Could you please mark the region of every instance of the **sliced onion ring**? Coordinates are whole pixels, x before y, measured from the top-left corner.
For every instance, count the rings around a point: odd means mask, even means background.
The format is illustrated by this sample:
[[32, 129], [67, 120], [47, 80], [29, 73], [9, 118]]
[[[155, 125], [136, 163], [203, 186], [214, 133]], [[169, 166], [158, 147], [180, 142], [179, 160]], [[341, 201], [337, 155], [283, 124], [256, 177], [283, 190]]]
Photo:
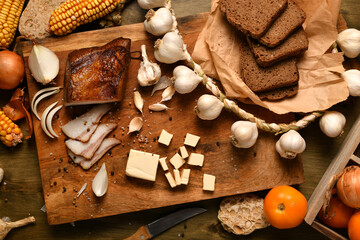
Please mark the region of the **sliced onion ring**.
[[57, 101], [53, 103], [46, 108], [43, 113], [41, 117], [41, 126], [46, 135], [52, 138], [55, 138], [53, 137], [55, 136], [51, 135], [46, 126], [46, 119], [49, 112], [58, 102]]
[[[60, 92], [60, 89], [63, 87], [48, 87], [50, 88], [45, 88], [40, 90], [36, 93], [32, 99], [31, 106], [31, 108], [35, 116], [40, 120], [40, 118], [37, 112], [37, 106], [41, 100], [47, 97]], [[50, 92], [48, 93], [45, 92]], [[42, 93], [46, 93], [46, 94], [45, 94]]]
[[62, 108], [63, 106], [64, 105], [59, 105], [61, 106], [58, 106], [51, 110], [46, 117], [46, 126], [48, 130], [53, 136], [57, 138], [59, 137], [53, 129], [52, 126], [52, 120], [56, 112]]

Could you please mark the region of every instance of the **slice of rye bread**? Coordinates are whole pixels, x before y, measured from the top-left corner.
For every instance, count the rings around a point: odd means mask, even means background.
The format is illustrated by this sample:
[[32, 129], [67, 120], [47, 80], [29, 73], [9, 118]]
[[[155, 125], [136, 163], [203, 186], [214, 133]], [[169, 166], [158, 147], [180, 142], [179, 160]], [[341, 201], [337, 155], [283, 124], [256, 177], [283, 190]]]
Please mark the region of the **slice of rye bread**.
[[259, 37], [259, 42], [266, 46], [270, 47], [274, 47], [278, 45], [286, 39], [293, 32], [305, 21], [306, 15], [304, 11], [292, 0], [288, 0], [288, 4], [285, 10], [273, 24], [267, 32], [260, 39]]
[[291, 58], [283, 61], [270, 67], [262, 67], [258, 65], [245, 39], [244, 41], [240, 42], [241, 56], [240, 68], [242, 78], [246, 85], [254, 92], [258, 92], [270, 90], [283, 87], [292, 86], [298, 82], [299, 76], [295, 58]]
[[301, 28], [298, 30], [288, 38], [281, 44], [274, 48], [269, 48], [261, 44], [256, 40], [248, 37], [247, 39], [256, 60], [256, 61], [260, 66], [265, 67], [270, 66], [285, 59], [301, 54], [308, 49], [308, 41], [304, 30]]
[[298, 85], [294, 85], [296, 86], [292, 86], [281, 88], [268, 91], [262, 92], [257, 93], [258, 97], [262, 100], [276, 101], [291, 97], [296, 95], [298, 91]]
[[287, 0], [221, 0], [220, 5], [220, 10], [227, 19], [229, 23], [233, 25], [245, 34], [257, 39], [261, 37], [270, 27], [271, 25], [285, 9], [287, 5]]

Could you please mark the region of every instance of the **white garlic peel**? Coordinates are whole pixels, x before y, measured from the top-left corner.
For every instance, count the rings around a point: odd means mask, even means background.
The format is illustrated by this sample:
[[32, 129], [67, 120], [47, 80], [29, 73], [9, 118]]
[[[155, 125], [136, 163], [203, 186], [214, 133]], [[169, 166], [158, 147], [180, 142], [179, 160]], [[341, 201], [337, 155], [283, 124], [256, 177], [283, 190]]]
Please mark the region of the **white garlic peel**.
[[258, 130], [256, 124], [252, 122], [246, 121], [236, 121], [231, 127], [231, 132], [232, 134], [230, 138], [233, 145], [238, 148], [249, 148], [253, 146], [256, 142], [258, 137]]
[[175, 32], [167, 32], [162, 39], [158, 39], [155, 43], [154, 50], [154, 55], [157, 61], [168, 64], [171, 64], [176, 62], [180, 60], [185, 60], [184, 45], [183, 40], [179, 34]]
[[169, 32], [173, 29], [173, 16], [169, 9], [165, 8], [160, 8], [156, 11], [152, 10], [151, 8], [145, 16], [146, 20], [144, 22], [144, 26], [146, 30], [146, 31], [155, 36], [161, 36]]
[[141, 52], [143, 61], [140, 64], [137, 77], [139, 85], [144, 87], [145, 86], [150, 86], [156, 84], [159, 80], [161, 76], [161, 71], [160, 66], [156, 63], [149, 61], [146, 51], [146, 49], [145, 45], [141, 45]]
[[349, 92], [351, 96], [360, 96], [360, 71], [356, 69], [346, 70], [341, 76], [346, 82], [348, 86]]
[[305, 140], [302, 137], [298, 132], [294, 130], [290, 130], [281, 136], [279, 140], [276, 143], [276, 151], [279, 153], [281, 157], [289, 159], [294, 159], [297, 155], [297, 154], [301, 153], [305, 150], [306, 146]]
[[59, 60], [55, 53], [49, 49], [41, 45], [35, 44], [32, 49], [28, 60], [29, 64], [29, 68], [33, 77], [34, 77], [36, 81], [41, 83], [45, 85], [52, 81], [59, 73]]
[[204, 94], [199, 98], [197, 102], [197, 106], [195, 107], [195, 111], [198, 117], [203, 120], [213, 120], [217, 118], [220, 114], [224, 106], [224, 105], [219, 99], [212, 95], [206, 94]]
[[144, 9], [149, 9], [153, 8], [162, 7], [166, 5], [166, 0], [139, 0], [137, 1], [139, 6]]
[[326, 111], [322, 117], [320, 119], [319, 123], [321, 131], [329, 137], [336, 137], [342, 134], [343, 133], [343, 129], [346, 123], [346, 119], [344, 115], [342, 113], [335, 111]]
[[102, 197], [106, 192], [108, 188], [108, 176], [107, 174], [105, 162], [104, 162], [101, 167], [99, 171], [93, 180], [92, 185], [92, 189], [94, 193], [97, 197]]
[[356, 58], [360, 53], [360, 31], [356, 29], [352, 28], [350, 28], [345, 30], [338, 34], [337, 41], [337, 42], [341, 49], [344, 53], [346, 57], [351, 58]]
[[176, 91], [181, 94], [186, 94], [192, 92], [198, 85], [201, 82], [202, 78], [196, 74], [193, 70], [183, 65], [179, 65], [181, 66], [177, 66], [174, 70], [173, 73], [175, 80], [174, 86]]

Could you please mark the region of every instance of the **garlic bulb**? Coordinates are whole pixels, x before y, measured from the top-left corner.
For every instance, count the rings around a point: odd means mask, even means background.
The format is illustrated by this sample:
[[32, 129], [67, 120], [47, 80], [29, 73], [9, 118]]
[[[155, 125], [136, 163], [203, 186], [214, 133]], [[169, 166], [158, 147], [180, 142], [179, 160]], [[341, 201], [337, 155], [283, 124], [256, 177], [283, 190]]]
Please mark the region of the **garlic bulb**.
[[152, 10], [151, 8], [145, 16], [146, 20], [144, 22], [144, 26], [147, 32], [148, 32], [153, 35], [157, 36], [161, 36], [169, 32], [173, 29], [174, 19], [173, 21], [173, 16], [169, 9], [165, 8], [160, 8], [156, 11]]
[[348, 58], [356, 58], [360, 53], [360, 31], [356, 29], [352, 28], [350, 28], [345, 30], [338, 34], [337, 41], [337, 42], [341, 49]]
[[181, 94], [186, 94], [192, 92], [198, 85], [201, 82], [202, 78], [197, 75], [193, 70], [185, 66], [181, 65], [179, 66], [178, 66], [174, 69], [173, 73], [175, 80], [174, 86], [176, 91]]
[[176, 62], [180, 60], [185, 60], [184, 45], [183, 40], [179, 34], [175, 32], [167, 32], [162, 39], [158, 39], [155, 43], [154, 49], [154, 55], [156, 59], [160, 62], [168, 64], [171, 64]]
[[150, 62], [147, 55], [146, 51], [146, 47], [145, 45], [141, 45], [141, 52], [143, 60], [140, 64], [140, 66], [138, 72], [137, 78], [140, 86], [148, 86], [156, 84], [159, 80], [161, 76], [161, 71], [160, 66], [156, 63]]
[[93, 180], [92, 185], [92, 189], [94, 193], [97, 197], [101, 197], [106, 193], [108, 186], [108, 176], [107, 174], [105, 162], [104, 162], [101, 167], [99, 171]]
[[49, 49], [41, 45], [35, 44], [32, 49], [28, 61], [30, 70], [32, 74], [36, 81], [41, 83], [45, 85], [52, 81], [59, 73], [59, 60], [55, 53]]
[[325, 134], [329, 137], [336, 137], [342, 134], [344, 126], [345, 126], [346, 120], [345, 116], [341, 113], [336, 111], [326, 111], [319, 121], [320, 127], [320, 128], [324, 134]]
[[206, 94], [204, 94], [199, 98], [197, 102], [197, 106], [195, 107], [195, 111], [199, 118], [203, 120], [212, 120], [217, 118], [220, 114], [224, 106], [224, 105], [219, 99], [212, 95]]
[[360, 71], [356, 69], [346, 70], [341, 76], [347, 83], [349, 90], [350, 95], [353, 96], [360, 96]]
[[302, 137], [298, 132], [294, 130], [291, 130], [286, 133], [282, 135], [278, 141], [276, 143], [276, 150], [280, 155], [280, 156], [284, 158], [291, 159], [296, 158], [297, 154], [301, 153], [305, 150], [306, 146], [305, 140]]
[[230, 138], [233, 145], [238, 148], [249, 148], [253, 146], [255, 144], [258, 137], [258, 130], [256, 124], [252, 122], [246, 121], [236, 121], [231, 127], [231, 132], [232, 134]]
[[166, 5], [166, 0], [138, 0], [138, 3], [141, 8], [145, 9], [149, 9], [153, 8], [162, 7]]

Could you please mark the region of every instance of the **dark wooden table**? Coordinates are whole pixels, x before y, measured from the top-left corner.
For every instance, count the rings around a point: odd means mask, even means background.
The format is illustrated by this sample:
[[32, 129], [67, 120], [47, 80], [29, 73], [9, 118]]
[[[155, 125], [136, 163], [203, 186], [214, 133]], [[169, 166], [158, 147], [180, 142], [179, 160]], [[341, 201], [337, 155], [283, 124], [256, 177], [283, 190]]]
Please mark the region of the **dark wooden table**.
[[[7, 216], [14, 220], [20, 219], [32, 214], [36, 219], [36, 223], [10, 232], [6, 239], [122, 239], [132, 234], [141, 226], [159, 218], [164, 215], [180, 208], [190, 206], [200, 206], [208, 209], [206, 213], [186, 221], [160, 235], [157, 239], [268, 239], [327, 239], [305, 223], [296, 228], [288, 230], [280, 230], [270, 227], [255, 232], [248, 236], [235, 236], [223, 230], [217, 218], [217, 212], [221, 199], [217, 199], [182, 205], [144, 211], [140, 212], [78, 222], [73, 227], [69, 224], [54, 226], [48, 226], [45, 213], [39, 210], [44, 204], [35, 140], [31, 139], [12, 149], [0, 144], [0, 165], [5, 171], [4, 183], [0, 184], [0, 217]], [[334, 156], [337, 152], [347, 132], [356, 118], [360, 113], [360, 98], [350, 98], [346, 101], [332, 108], [343, 113], [347, 119], [344, 135], [338, 138], [332, 139], [325, 136], [320, 130], [317, 121], [301, 132], [307, 143], [307, 148], [303, 155], [306, 182], [297, 187], [308, 199]], [[181, 0], [176, 0], [173, 4], [177, 16], [180, 17], [203, 12], [208, 12], [210, 8], [210, 0], [199, 0], [195, 1]], [[349, 27], [360, 29], [360, 0], [343, 0], [341, 11]], [[123, 24], [129, 24], [144, 21], [145, 10], [140, 9], [135, 0], [127, 5], [123, 13]], [[3, 106], [10, 99], [11, 93], [7, 91], [1, 91], [0, 105]], [[20, 125], [25, 129], [25, 125], [23, 121]]]

